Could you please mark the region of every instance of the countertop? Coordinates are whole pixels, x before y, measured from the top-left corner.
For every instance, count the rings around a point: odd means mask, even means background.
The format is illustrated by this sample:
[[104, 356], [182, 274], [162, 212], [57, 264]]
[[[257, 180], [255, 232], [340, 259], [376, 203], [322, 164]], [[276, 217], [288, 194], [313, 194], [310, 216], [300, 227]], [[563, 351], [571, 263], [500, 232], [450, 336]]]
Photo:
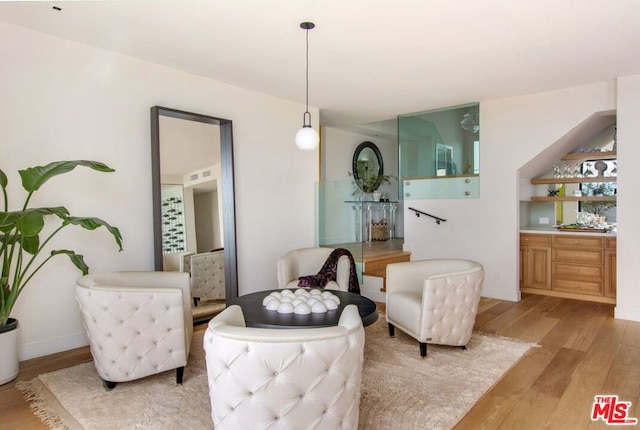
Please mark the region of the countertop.
[[570, 231], [560, 231], [552, 227], [520, 227], [520, 233], [539, 234], [547, 234], [570, 235], [574, 235], [597, 236], [616, 236], [617, 234], [615, 230], [608, 232], [604, 233], [600, 232], [588, 232], [578, 231], [574, 232]]

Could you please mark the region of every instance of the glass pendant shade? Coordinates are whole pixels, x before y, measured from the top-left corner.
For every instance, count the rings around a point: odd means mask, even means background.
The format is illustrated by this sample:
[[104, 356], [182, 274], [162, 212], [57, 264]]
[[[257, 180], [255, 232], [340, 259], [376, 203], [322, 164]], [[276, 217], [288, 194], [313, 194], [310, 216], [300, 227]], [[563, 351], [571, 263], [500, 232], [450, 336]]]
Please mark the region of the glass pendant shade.
[[305, 125], [296, 133], [295, 140], [296, 146], [301, 150], [314, 150], [318, 146], [319, 140], [319, 136], [317, 132], [309, 125]]

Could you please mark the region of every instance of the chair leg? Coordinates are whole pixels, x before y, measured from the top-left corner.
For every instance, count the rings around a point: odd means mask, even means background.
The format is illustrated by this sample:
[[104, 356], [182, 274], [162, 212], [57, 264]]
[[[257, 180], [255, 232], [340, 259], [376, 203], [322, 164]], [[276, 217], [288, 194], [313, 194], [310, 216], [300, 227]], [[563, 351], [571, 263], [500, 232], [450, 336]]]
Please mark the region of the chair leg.
[[425, 342], [420, 342], [420, 353], [421, 357], [426, 357], [427, 353], [427, 343]]
[[182, 385], [184, 372], [184, 366], [176, 368], [176, 382], [178, 385]]
[[110, 391], [114, 389], [117, 384], [116, 382], [106, 381], [108, 380], [103, 380], [103, 386], [106, 391]]
[[395, 327], [390, 323], [388, 323], [388, 326], [389, 336], [393, 338], [395, 334]]

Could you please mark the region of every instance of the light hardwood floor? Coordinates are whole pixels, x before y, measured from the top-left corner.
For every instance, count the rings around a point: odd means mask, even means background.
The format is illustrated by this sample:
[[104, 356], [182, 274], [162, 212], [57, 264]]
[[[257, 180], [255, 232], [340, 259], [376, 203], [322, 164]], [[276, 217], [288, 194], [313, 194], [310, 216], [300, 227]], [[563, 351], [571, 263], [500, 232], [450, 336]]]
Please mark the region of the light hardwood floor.
[[[476, 330], [538, 343], [540, 347], [533, 348], [489, 391], [476, 404], [457, 425], [455, 429], [561, 429], [566, 430], [608, 428], [602, 421], [591, 423], [590, 416], [593, 398], [597, 394], [617, 394], [620, 399], [632, 403], [631, 417], [640, 417], [640, 323], [613, 319], [613, 305], [525, 294], [519, 303], [482, 298], [476, 322]], [[19, 392], [10, 383], [0, 386], [0, 429], [47, 429], [32, 413]], [[23, 362], [18, 380], [27, 380], [41, 373], [92, 360], [87, 347]], [[203, 330], [205, 324], [196, 327]], [[424, 393], [428, 396], [438, 393]]]

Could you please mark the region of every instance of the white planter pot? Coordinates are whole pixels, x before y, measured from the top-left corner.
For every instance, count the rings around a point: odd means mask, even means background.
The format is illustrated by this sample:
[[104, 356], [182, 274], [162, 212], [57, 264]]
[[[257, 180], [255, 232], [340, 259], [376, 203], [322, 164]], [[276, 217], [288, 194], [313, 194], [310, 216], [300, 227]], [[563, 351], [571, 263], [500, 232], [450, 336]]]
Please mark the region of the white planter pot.
[[381, 197], [381, 192], [377, 191], [374, 191], [372, 194], [373, 201], [378, 202], [380, 201]]
[[18, 333], [19, 329], [17, 320], [9, 318], [9, 326], [15, 321], [15, 328], [0, 333], [0, 385], [4, 384], [11, 381], [17, 377], [19, 370], [18, 349]]

